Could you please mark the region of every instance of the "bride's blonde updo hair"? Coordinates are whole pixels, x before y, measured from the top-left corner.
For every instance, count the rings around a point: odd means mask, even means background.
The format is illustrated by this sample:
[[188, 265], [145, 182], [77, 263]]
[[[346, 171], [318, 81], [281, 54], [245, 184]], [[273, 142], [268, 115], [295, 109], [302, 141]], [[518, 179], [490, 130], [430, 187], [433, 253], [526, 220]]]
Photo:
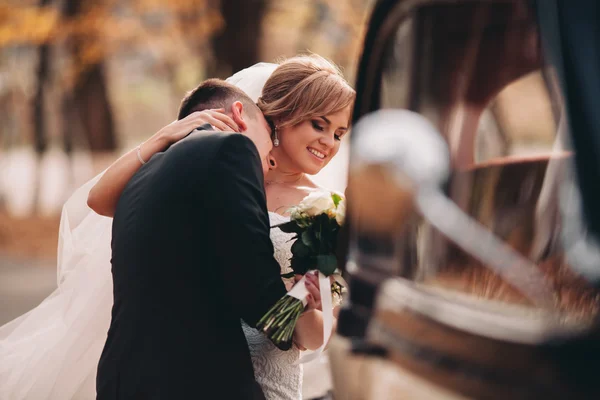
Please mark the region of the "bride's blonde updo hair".
[[257, 102], [265, 117], [271, 123], [277, 123], [278, 127], [297, 124], [311, 118], [332, 114], [340, 111], [353, 104], [355, 97], [355, 92], [344, 78], [341, 72], [335, 64], [318, 55], [300, 55], [282, 61], [265, 83], [261, 96]]

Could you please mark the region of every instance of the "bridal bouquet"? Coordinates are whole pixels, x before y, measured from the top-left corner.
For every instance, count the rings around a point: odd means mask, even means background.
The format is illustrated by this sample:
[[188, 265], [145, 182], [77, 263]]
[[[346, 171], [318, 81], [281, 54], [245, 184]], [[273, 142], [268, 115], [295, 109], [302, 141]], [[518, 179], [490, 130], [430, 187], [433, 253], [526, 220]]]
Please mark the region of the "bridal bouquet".
[[[338, 233], [345, 217], [345, 203], [343, 198], [336, 193], [317, 191], [310, 194], [304, 198], [300, 204], [290, 209], [291, 216], [290, 221], [275, 226], [284, 232], [295, 234], [293, 238], [291, 265], [293, 272], [282, 276], [287, 279], [297, 274], [304, 275], [310, 270], [319, 270], [320, 281], [326, 277], [328, 286], [330, 281], [328, 277], [334, 275], [337, 271], [337, 260], [335, 255]], [[295, 326], [307, 303], [306, 299], [308, 292], [304, 284], [304, 277], [260, 319], [257, 325], [257, 329], [262, 330], [279, 348], [284, 349], [291, 347], [292, 338]], [[343, 286], [335, 280], [331, 284], [331, 292], [341, 297]], [[324, 306], [332, 303], [323, 301]], [[323, 300], [323, 286], [320, 286], [322, 295]]]

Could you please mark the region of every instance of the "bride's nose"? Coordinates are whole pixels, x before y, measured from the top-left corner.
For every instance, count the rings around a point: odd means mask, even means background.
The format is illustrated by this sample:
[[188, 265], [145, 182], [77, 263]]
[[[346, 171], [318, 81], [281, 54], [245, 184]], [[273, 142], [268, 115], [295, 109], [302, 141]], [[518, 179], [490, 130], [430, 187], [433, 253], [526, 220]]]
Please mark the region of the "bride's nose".
[[328, 148], [333, 148], [335, 144], [334, 132], [330, 134], [327, 134], [322, 136], [319, 140], [319, 143]]

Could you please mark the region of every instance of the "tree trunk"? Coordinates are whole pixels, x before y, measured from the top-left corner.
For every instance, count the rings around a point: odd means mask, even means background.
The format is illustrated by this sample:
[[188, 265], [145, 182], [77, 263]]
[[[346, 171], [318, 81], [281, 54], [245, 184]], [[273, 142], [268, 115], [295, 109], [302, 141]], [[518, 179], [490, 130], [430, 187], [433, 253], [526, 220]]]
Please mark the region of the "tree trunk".
[[[65, 121], [64, 136], [64, 144], [67, 150], [71, 146], [73, 133], [69, 124], [74, 123], [80, 127], [87, 140], [91, 152], [114, 151], [117, 147], [116, 133], [112, 109], [106, 86], [106, 81], [104, 69], [104, 61], [100, 60], [83, 67], [75, 78], [72, 88], [72, 93], [65, 96], [64, 102], [67, 103], [63, 107], [74, 107], [74, 116], [80, 121]], [[94, 39], [86, 35], [71, 37], [67, 44], [72, 60], [80, 60], [80, 52], [88, 45], [87, 41]], [[74, 20], [81, 17], [83, 9], [86, 5], [91, 3], [80, 0], [65, 0], [64, 16], [68, 19]]]
[[[40, 156], [47, 150], [47, 130], [44, 106], [45, 94], [49, 76], [49, 64], [50, 48], [49, 44], [45, 43], [38, 48], [38, 63], [36, 73], [37, 82], [36, 83], [36, 92], [33, 101], [33, 120], [34, 133], [33, 131], [34, 146], [36, 153]], [[42, 0], [42, 3], [46, 3], [50, 0]]]
[[81, 122], [81, 125], [88, 141], [89, 145], [91, 151], [114, 151], [117, 147], [116, 135], [112, 110], [105, 83], [104, 67], [103, 63], [98, 63], [88, 68], [78, 79], [73, 94], [74, 104], [76, 104], [77, 114]]
[[233, 73], [250, 66], [260, 61], [260, 48], [262, 29], [262, 21], [267, 8], [267, 0], [246, 0], [242, 1], [230, 0], [220, 0], [220, 10], [226, 25], [222, 31], [213, 38], [212, 43], [214, 58], [213, 63], [207, 67], [207, 76], [225, 78]]
[[[47, 128], [44, 105], [46, 89], [49, 78], [50, 54], [50, 44], [46, 42], [39, 46], [38, 51], [38, 63], [36, 71], [36, 92], [33, 99], [33, 133], [34, 147], [36, 154], [36, 164], [35, 179], [33, 191], [33, 212], [37, 213], [39, 205], [41, 179], [40, 175], [41, 173], [40, 166], [41, 160], [48, 147]], [[40, 8], [48, 6], [52, 0], [40, 0], [39, 5]]]

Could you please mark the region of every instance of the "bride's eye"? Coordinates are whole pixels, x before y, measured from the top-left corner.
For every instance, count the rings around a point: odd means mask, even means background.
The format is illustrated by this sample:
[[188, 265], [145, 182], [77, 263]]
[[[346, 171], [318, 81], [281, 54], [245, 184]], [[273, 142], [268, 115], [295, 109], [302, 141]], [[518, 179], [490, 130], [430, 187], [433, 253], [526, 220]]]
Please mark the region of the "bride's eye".
[[335, 140], [340, 141], [341, 141], [342, 135], [336, 134], [334, 134], [334, 136]]
[[318, 122], [313, 121], [311, 122], [314, 129], [320, 132], [323, 132], [324, 130], [324, 128], [317, 123]]

